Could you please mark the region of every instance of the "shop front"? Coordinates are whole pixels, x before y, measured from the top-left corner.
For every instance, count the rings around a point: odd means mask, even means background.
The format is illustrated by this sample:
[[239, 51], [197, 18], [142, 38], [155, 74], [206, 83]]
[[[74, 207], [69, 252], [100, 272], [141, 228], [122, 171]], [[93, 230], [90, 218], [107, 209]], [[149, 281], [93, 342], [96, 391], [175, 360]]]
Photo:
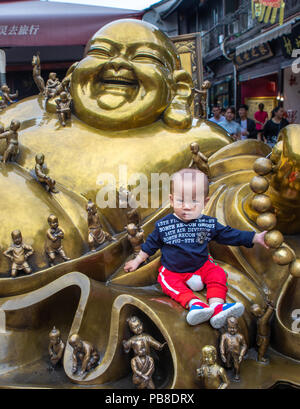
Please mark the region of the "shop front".
[[[264, 103], [264, 110], [268, 112], [270, 119], [273, 109], [277, 106], [283, 106], [289, 121], [294, 122], [299, 115], [300, 109], [296, 108], [299, 103], [300, 96], [298, 92], [300, 85], [300, 77], [292, 72], [292, 65], [295, 59], [292, 58], [294, 46], [297, 46], [296, 41], [292, 42], [291, 38], [299, 39], [299, 49], [300, 47], [300, 31], [299, 38], [296, 35], [300, 27], [299, 16], [297, 16], [280, 26], [273, 28], [236, 48], [235, 62], [238, 72], [238, 92], [240, 103], [249, 105], [249, 117], [254, 119], [254, 114], [257, 110], [260, 103]], [[286, 50], [287, 44], [289, 44], [288, 49], [289, 55]]]
[[287, 118], [290, 123], [296, 123], [300, 124], [300, 24], [299, 24], [292, 28], [291, 34], [283, 36], [280, 40], [282, 51], [284, 56], [287, 60], [285, 64], [282, 64], [283, 74], [283, 87], [284, 107], [287, 113]]

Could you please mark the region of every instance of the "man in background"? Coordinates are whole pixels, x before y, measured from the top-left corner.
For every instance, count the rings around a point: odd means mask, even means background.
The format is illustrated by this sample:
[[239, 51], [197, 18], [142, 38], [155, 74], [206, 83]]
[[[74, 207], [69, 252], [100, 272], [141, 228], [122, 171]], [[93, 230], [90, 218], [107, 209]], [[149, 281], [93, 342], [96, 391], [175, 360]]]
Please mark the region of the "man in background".
[[239, 117], [237, 120], [241, 127], [241, 138], [242, 140], [249, 139], [257, 139], [257, 134], [255, 121], [249, 118], [248, 117], [248, 106], [246, 105], [241, 105], [239, 109]]
[[218, 124], [226, 119], [225, 118], [225, 117], [221, 115], [221, 109], [218, 105], [214, 105], [212, 109], [213, 117], [209, 118], [209, 120], [213, 122]]

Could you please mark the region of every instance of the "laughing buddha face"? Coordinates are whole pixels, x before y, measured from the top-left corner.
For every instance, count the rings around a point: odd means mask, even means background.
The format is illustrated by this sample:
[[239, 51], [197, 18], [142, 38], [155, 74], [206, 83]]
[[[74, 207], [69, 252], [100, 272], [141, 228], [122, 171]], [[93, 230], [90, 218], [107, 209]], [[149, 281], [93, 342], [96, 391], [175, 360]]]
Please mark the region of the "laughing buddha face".
[[85, 58], [71, 67], [66, 76], [70, 78], [70, 91], [73, 99], [75, 115], [91, 126], [101, 129], [128, 129], [135, 128], [153, 123], [163, 114], [163, 119], [169, 126], [184, 129], [190, 127], [192, 118], [189, 108], [192, 97], [192, 81], [190, 75], [180, 67], [180, 61], [173, 44], [164, 34], [151, 24], [136, 20], [120, 20], [109, 24], [98, 31], [89, 42]]

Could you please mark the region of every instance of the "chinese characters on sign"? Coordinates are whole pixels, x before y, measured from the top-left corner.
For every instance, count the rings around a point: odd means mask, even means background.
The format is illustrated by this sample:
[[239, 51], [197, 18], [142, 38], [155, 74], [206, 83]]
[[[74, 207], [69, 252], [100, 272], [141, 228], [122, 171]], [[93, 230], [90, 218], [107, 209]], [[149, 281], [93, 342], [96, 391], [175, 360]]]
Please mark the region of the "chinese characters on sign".
[[238, 69], [241, 69], [247, 66], [263, 60], [273, 56], [273, 53], [268, 43], [265, 43], [260, 45], [242, 53], [236, 56], [235, 57], [235, 63], [238, 67]]
[[277, 8], [279, 8], [281, 4], [281, 0], [261, 0], [258, 2], [265, 6], [269, 6]]
[[296, 26], [292, 31], [292, 33], [288, 35], [283, 35], [280, 39], [281, 46], [283, 53], [286, 58], [291, 58], [293, 53], [294, 48], [295, 49], [300, 49], [300, 26]]
[[19, 35], [23, 36], [26, 35], [33, 36], [37, 34], [40, 27], [39, 25], [27, 25], [23, 24], [25, 25], [0, 25], [0, 36], [15, 36]]

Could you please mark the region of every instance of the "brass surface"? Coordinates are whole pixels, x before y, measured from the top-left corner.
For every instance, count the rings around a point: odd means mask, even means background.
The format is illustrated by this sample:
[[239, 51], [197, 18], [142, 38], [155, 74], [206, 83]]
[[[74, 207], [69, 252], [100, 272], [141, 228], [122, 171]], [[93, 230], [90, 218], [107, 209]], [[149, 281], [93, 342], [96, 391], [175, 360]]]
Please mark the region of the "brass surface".
[[266, 192], [269, 186], [268, 182], [266, 178], [262, 176], [254, 176], [250, 183], [250, 185], [252, 189], [255, 193], [261, 194]]
[[257, 223], [257, 224], [261, 230], [272, 230], [276, 225], [277, 221], [276, 217], [273, 213], [267, 212], [258, 216], [256, 221]]
[[294, 277], [298, 277], [299, 279], [300, 275], [300, 259], [297, 259], [293, 261], [290, 265], [290, 272]]
[[255, 195], [253, 199], [252, 200], [252, 206], [254, 209], [256, 211], [260, 213], [266, 212], [270, 210], [272, 206], [272, 204], [271, 200], [268, 196], [261, 194], [259, 195]]
[[272, 230], [266, 234], [264, 239], [266, 244], [270, 247], [272, 248], [276, 248], [280, 247], [283, 242], [284, 239], [283, 236], [280, 231], [276, 230]]
[[286, 247], [283, 247], [283, 246], [279, 248], [273, 253], [273, 261], [280, 265], [284, 265], [289, 264], [292, 260], [293, 262], [294, 257], [293, 253]]
[[[0, 115], [1, 124], [5, 126], [14, 119], [20, 120], [18, 164], [8, 163], [0, 168], [1, 207], [0, 246], [5, 250], [10, 244], [10, 232], [20, 228], [25, 241], [36, 250], [31, 258], [32, 274], [9, 277], [9, 262], [0, 256], [0, 385], [19, 387], [132, 387], [129, 358], [123, 351], [122, 341], [130, 337], [126, 321], [128, 316], [137, 315], [149, 333], [161, 344], [166, 343], [152, 377], [156, 388], [191, 388], [200, 386], [195, 378], [199, 353], [205, 345], [218, 346], [219, 333], [206, 323], [192, 328], [186, 324], [186, 311], [172, 300], [163, 295], [156, 283], [159, 254], [154, 255], [149, 262], [136, 271], [126, 274], [123, 267], [131, 252], [124, 226], [132, 222], [148, 236], [158, 219], [170, 212], [169, 207], [155, 208], [141, 208], [139, 214], [121, 208], [97, 210], [96, 229], [106, 231], [115, 241], [105, 241], [88, 254], [89, 225], [87, 221], [87, 205], [89, 200], [96, 204], [105, 172], [115, 176], [118, 191], [122, 190], [118, 165], [127, 165], [128, 176], [141, 171], [150, 179], [151, 173], [172, 172], [188, 166], [190, 159], [190, 143], [197, 142], [200, 151], [207, 157], [211, 173], [210, 200], [204, 211], [223, 223], [244, 230], [260, 231], [255, 221], [259, 213], [252, 207], [253, 194], [249, 182], [258, 194], [267, 193], [275, 210], [279, 231], [294, 235], [285, 237], [284, 248], [294, 256], [300, 258], [299, 191], [298, 187], [299, 147], [297, 140], [300, 126], [294, 125], [285, 128], [271, 158], [273, 173], [254, 177], [253, 164], [257, 159], [270, 153], [270, 148], [261, 142], [250, 140], [234, 142], [219, 126], [205, 121], [192, 121], [190, 106], [192, 99], [191, 77], [182, 69], [172, 43], [154, 27], [141, 21], [123, 20], [108, 25], [100, 30], [89, 43], [86, 56], [70, 68], [61, 86], [70, 89], [74, 112], [64, 128], [57, 119], [54, 96], [45, 103], [43, 96], [28, 98], [5, 109]], [[245, 315], [239, 319], [240, 331], [252, 352], [255, 345], [256, 321], [250, 309], [254, 303], [264, 308], [267, 293], [276, 306], [268, 351], [269, 365], [262, 366], [251, 357], [242, 363], [240, 384], [230, 383], [229, 387], [269, 388], [282, 381], [299, 386], [300, 334], [292, 329], [292, 312], [296, 309], [300, 294], [297, 264], [281, 266], [273, 262], [271, 251], [255, 245], [253, 249], [225, 246], [212, 241], [209, 251], [228, 274], [228, 302], [241, 301], [245, 307]], [[100, 354], [94, 369], [82, 375], [72, 373], [72, 347], [67, 341], [62, 368], [55, 371], [61, 382], [43, 372], [48, 356], [46, 341], [50, 330], [54, 325], [60, 329], [62, 340], [75, 334], [95, 347]], [[48, 268], [44, 248], [47, 218], [51, 214], [56, 215], [64, 234], [65, 252], [72, 260]], [[59, 192], [53, 196], [34, 178], [35, 156], [42, 151]], [[37, 368], [41, 379], [25, 377], [32, 368]], [[204, 302], [206, 293], [202, 291], [198, 296]], [[5, 152], [5, 144], [1, 143], [0, 152]], [[297, 274], [291, 277], [290, 268]]]
[[272, 170], [272, 162], [270, 159], [262, 158], [258, 158], [254, 163], [253, 168], [256, 173], [261, 176], [263, 176], [269, 174]]

